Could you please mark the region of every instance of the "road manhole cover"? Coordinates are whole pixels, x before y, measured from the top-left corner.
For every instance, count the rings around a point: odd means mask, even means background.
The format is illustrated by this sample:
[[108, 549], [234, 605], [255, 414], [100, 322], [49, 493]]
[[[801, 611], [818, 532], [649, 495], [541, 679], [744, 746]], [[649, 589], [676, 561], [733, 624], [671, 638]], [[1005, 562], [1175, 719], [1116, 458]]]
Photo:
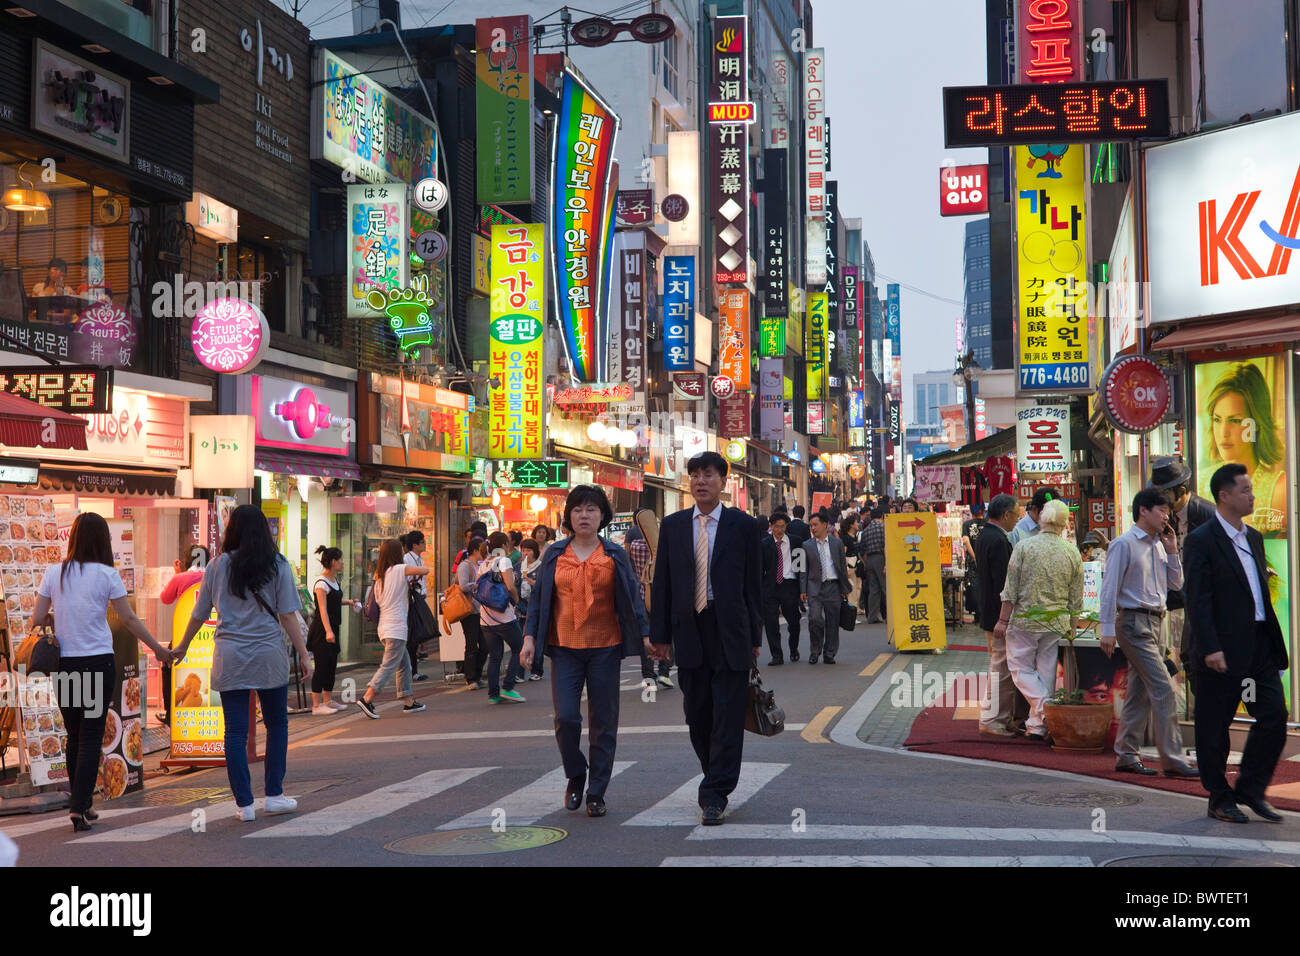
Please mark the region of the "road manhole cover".
[[1134, 806], [1142, 803], [1142, 798], [1134, 795], [1103, 791], [1087, 791], [1083, 792], [1025, 792], [1011, 795], [1006, 798], [1008, 802], [1015, 804], [1054, 807], [1081, 807], [1085, 808]]
[[401, 854], [430, 856], [447, 856], [478, 855], [526, 850], [553, 844], [567, 837], [567, 830], [550, 827], [523, 826], [514, 827], [498, 832], [489, 827], [433, 833], [406, 838], [386, 845], [385, 849]]
[[1126, 857], [1106, 861], [1098, 865], [1108, 867], [1291, 867], [1295, 865], [1277, 860], [1204, 855], [1154, 855]]

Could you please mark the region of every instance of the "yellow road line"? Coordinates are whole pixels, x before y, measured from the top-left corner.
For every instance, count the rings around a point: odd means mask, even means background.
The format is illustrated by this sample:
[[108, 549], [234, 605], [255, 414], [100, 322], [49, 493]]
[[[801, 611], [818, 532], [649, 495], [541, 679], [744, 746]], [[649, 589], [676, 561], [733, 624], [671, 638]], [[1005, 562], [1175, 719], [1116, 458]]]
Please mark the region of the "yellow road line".
[[869, 677], [873, 676], [883, 668], [886, 663], [891, 659], [893, 655], [888, 653], [882, 653], [877, 656], [868, 666], [861, 671], [859, 676], [865, 677]]
[[300, 746], [320, 740], [340, 734], [349, 729], [347, 726], [335, 728], [313, 736], [291, 743], [288, 749], [292, 749]]
[[839, 706], [829, 706], [824, 708], [805, 726], [800, 735], [805, 740], [811, 743], [830, 743], [828, 739], [823, 736], [823, 732], [834, 718], [843, 708]]

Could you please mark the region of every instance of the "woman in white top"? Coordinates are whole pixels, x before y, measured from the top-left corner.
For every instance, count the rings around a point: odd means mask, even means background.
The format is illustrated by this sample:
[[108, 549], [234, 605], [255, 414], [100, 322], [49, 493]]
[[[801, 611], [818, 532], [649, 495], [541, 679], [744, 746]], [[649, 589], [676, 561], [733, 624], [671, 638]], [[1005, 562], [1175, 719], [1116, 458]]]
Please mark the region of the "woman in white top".
[[[66, 761], [70, 790], [69, 813], [75, 831], [88, 830], [98, 815], [92, 808], [93, 792], [97, 776], [108, 709], [116, 679], [112, 634], [106, 616], [110, 602], [129, 631], [148, 646], [163, 665], [173, 660], [171, 652], [156, 641], [131, 608], [120, 576], [114, 567], [111, 535], [104, 517], [90, 512], [78, 516], [72, 526], [66, 561], [48, 568], [40, 585], [32, 622], [37, 627], [53, 625], [60, 647], [59, 703], [67, 733]], [[76, 685], [78, 693], [69, 692]]]
[[401, 542], [396, 538], [386, 540], [380, 547], [374, 585], [374, 595], [380, 610], [378, 634], [384, 648], [382, 661], [370, 681], [363, 697], [357, 700], [358, 705], [369, 718], [378, 719], [378, 714], [372, 702], [377, 693], [396, 672], [398, 696], [404, 701], [403, 713], [423, 712], [425, 705], [414, 700], [411, 690], [410, 664], [407, 652], [408, 578], [425, 576], [430, 572], [426, 566], [413, 567], [404, 563]]

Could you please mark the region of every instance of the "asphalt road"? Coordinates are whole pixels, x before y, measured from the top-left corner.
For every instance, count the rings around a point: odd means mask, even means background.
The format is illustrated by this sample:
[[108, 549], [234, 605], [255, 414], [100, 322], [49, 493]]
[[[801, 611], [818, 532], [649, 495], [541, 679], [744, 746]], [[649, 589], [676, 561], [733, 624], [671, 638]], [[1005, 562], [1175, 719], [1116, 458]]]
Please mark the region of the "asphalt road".
[[[638, 661], [625, 661], [617, 773], [607, 793], [608, 816], [597, 820], [562, 809], [563, 778], [553, 737], [549, 679], [522, 685], [526, 704], [490, 706], [484, 693], [418, 685], [429, 710], [409, 717], [388, 697], [376, 722], [351, 709], [333, 718], [293, 717], [286, 792], [300, 798], [297, 814], [272, 817], [260, 814], [260, 768], [253, 768], [260, 816], [251, 824], [235, 820], [223, 769], [189, 772], [152, 780], [144, 793], [99, 806], [102, 816], [91, 834], [73, 834], [64, 813], [0, 819], [0, 831], [18, 841], [21, 865], [96, 866], [171, 865], [247, 866], [308, 865], [630, 865], [1024, 865], [1091, 866], [1123, 858], [1152, 858], [1191, 864], [1230, 859], [1292, 864], [1300, 860], [1300, 821], [1292, 814], [1282, 826], [1229, 827], [1206, 819], [1203, 800], [1065, 774], [831, 743], [837, 722], [867, 692], [889, 653], [883, 628], [860, 626], [844, 640], [837, 665], [790, 663], [763, 673], [787, 713], [788, 731], [772, 739], [746, 735], [744, 772], [724, 827], [700, 828], [694, 794], [699, 771], [683, 725], [679, 690], [659, 690], [651, 701], [642, 699]], [[978, 633], [968, 627], [958, 637], [970, 643]]]

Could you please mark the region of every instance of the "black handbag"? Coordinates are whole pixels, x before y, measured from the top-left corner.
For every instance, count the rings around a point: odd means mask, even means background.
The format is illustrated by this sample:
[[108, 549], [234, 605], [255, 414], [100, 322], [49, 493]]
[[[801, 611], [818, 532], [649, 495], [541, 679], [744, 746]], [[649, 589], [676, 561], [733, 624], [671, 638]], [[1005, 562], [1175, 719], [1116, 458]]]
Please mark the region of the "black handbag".
[[784, 731], [785, 715], [783, 709], [776, 704], [774, 692], [764, 689], [756, 666], [750, 672], [745, 724], [745, 730], [764, 736], [774, 736]]
[[856, 625], [857, 617], [857, 608], [846, 598], [842, 598], [841, 604], [839, 610], [839, 626], [841, 630], [852, 631]]
[[408, 600], [408, 640], [417, 646], [430, 639], [437, 633], [436, 623], [432, 611], [424, 598], [415, 588], [411, 588]]
[[60, 671], [61, 649], [52, 629], [46, 629], [45, 633], [37, 642], [33, 648], [28, 663], [28, 673], [35, 673], [52, 674]]

